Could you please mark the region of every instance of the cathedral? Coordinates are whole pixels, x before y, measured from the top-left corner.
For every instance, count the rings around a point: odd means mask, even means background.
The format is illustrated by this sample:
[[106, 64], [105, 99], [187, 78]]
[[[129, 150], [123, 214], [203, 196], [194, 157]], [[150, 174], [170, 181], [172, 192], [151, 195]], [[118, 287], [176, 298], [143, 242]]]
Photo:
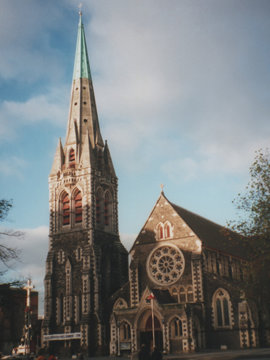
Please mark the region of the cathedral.
[[[46, 261], [44, 319], [42, 330], [43, 346], [53, 348], [55, 352], [72, 345], [71, 351], [82, 351], [92, 354], [106, 351], [109, 337], [108, 326], [109, 319], [108, 298], [127, 281], [128, 253], [120, 241], [118, 229], [118, 183], [108, 145], [103, 139], [100, 130], [93, 86], [91, 76], [83, 23], [80, 15], [76, 48], [69, 114], [64, 147], [59, 139], [49, 178], [49, 208], [50, 212], [49, 239], [49, 249]], [[73, 341], [67, 341], [70, 333]]]
[[223, 227], [176, 205], [166, 198], [163, 190], [131, 249], [129, 255], [120, 240], [118, 228], [118, 183], [108, 145], [101, 136], [82, 18], [80, 13], [68, 122], [65, 143], [59, 141], [49, 177], [49, 206], [50, 210], [49, 249], [46, 262], [44, 319], [42, 327], [42, 346], [57, 353], [68, 350], [72, 353], [81, 352], [89, 355], [110, 353], [111, 355], [132, 354], [137, 352], [143, 344], [149, 348], [157, 347], [164, 353], [181, 353], [207, 348], [221, 349], [255, 347], [259, 345], [259, 331], [258, 308], [255, 300], [244, 291], [248, 275], [248, 257], [239, 245], [237, 233], [228, 234]]

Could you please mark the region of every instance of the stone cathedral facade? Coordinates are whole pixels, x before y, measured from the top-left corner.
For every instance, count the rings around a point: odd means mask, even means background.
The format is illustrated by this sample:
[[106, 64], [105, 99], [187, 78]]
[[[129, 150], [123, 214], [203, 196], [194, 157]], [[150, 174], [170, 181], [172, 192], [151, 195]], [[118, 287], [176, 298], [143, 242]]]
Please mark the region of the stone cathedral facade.
[[[235, 348], [256, 347], [259, 343], [260, 328], [256, 296], [246, 290], [248, 257], [239, 245], [237, 233], [225, 234], [222, 227], [169, 201], [162, 191], [152, 211], [130, 250], [130, 262], [128, 266], [128, 254], [120, 240], [118, 230], [118, 183], [107, 142], [103, 141], [100, 130], [82, 20], [80, 15], [67, 131], [64, 145], [59, 141], [49, 177], [49, 200], [50, 214], [49, 249], [46, 263], [45, 288], [45, 309], [42, 330], [42, 346], [57, 353], [69, 349], [71, 353], [82, 352], [88, 355], [106, 353], [117, 355], [124, 353], [136, 353], [143, 343], [151, 349], [154, 344], [165, 353], [189, 352], [205, 348]], [[270, 344], [269, 322], [264, 329], [265, 343]], [[269, 309], [260, 309], [269, 320]]]
[[[42, 330], [43, 346], [53, 348], [56, 352], [72, 346], [71, 352], [82, 351], [89, 354], [108, 351], [109, 336], [108, 327], [109, 315], [108, 298], [127, 281], [128, 254], [120, 241], [118, 230], [118, 183], [107, 142], [104, 143], [100, 130], [94, 93], [89, 64], [83, 24], [80, 16], [76, 49], [69, 115], [65, 143], [63, 147], [60, 139], [57, 147], [49, 179], [49, 206], [50, 210], [49, 249], [46, 262], [45, 291], [45, 310]], [[46, 335], [53, 334], [70, 334], [80, 333], [80, 337], [71, 341], [64, 340], [52, 341], [46, 341]]]
[[[136, 239], [130, 252], [129, 281], [112, 296], [112, 311], [110, 321], [111, 334], [110, 349], [112, 355], [128, 352], [135, 353], [144, 343], [150, 350], [155, 345], [166, 354], [196, 351], [202, 349], [228, 349], [257, 347], [259, 343], [259, 332], [258, 309], [255, 296], [250, 291], [246, 291], [248, 279], [248, 257], [239, 245], [239, 236], [235, 233], [228, 234], [225, 228], [170, 202], [162, 192], [153, 209]], [[265, 330], [266, 343], [270, 341], [269, 328]], [[264, 309], [266, 317], [268, 309]]]

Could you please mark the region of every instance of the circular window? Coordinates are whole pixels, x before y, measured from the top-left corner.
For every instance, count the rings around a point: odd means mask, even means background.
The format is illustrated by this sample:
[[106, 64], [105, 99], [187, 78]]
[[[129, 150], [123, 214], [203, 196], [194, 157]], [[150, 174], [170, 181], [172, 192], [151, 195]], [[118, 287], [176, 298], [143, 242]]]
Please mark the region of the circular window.
[[180, 250], [175, 245], [169, 244], [171, 245], [163, 245], [153, 250], [150, 254], [147, 261], [147, 269], [149, 277], [156, 283], [162, 285], [166, 285], [175, 283], [182, 275], [184, 270], [185, 264], [184, 256]]

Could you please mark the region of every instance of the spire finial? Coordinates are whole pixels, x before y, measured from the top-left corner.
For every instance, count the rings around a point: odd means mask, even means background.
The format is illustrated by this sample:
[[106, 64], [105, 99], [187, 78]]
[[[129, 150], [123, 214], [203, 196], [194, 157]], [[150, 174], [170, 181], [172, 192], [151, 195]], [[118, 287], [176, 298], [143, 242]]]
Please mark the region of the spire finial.
[[164, 191], [163, 193], [164, 185], [165, 184], [161, 184], [160, 186], [161, 188], [161, 192], [163, 195]]
[[81, 18], [82, 15], [82, 3], [79, 3], [78, 7], [79, 9], [79, 14]]

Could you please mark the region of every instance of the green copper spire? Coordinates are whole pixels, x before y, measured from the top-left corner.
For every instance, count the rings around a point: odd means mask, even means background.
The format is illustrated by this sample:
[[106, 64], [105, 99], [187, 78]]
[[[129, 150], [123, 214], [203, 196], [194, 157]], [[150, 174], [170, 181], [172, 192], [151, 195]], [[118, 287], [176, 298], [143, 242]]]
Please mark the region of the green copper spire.
[[84, 28], [82, 21], [82, 15], [80, 11], [80, 18], [78, 27], [78, 31], [76, 48], [75, 59], [73, 75], [73, 80], [80, 78], [84, 78], [91, 79], [91, 76], [89, 62], [87, 49], [85, 37]]

